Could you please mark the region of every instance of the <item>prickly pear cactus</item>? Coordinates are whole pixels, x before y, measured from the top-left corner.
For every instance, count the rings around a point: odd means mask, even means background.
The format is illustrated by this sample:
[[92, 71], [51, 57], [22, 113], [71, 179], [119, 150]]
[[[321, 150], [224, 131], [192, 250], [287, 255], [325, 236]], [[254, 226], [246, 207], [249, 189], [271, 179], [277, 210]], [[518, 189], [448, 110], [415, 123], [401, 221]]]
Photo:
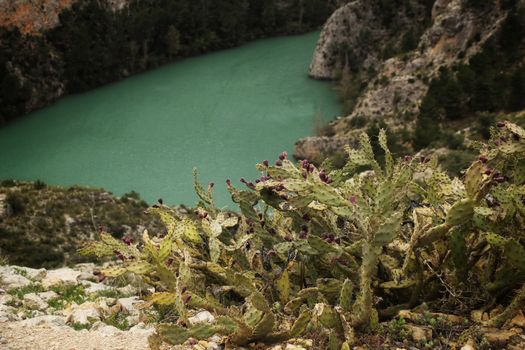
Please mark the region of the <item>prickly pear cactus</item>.
[[[175, 323], [158, 325], [158, 333], [162, 340], [175, 344], [183, 343], [189, 338], [204, 339], [213, 334], [223, 334], [231, 344], [243, 345], [254, 341], [271, 343], [315, 333], [334, 349], [348, 349], [355, 342], [355, 330], [374, 331], [379, 318], [392, 316], [398, 308], [421, 303], [427, 295], [446, 294], [452, 288], [460, 291], [464, 281], [473, 281], [484, 288], [483, 292], [497, 294], [501, 289], [518, 289], [525, 280], [525, 249], [523, 245], [525, 216], [525, 132], [514, 124], [504, 123], [493, 133], [494, 137], [487, 145], [480, 145], [481, 156], [465, 172], [462, 178], [451, 179], [440, 169], [436, 158], [404, 158], [396, 160], [388, 149], [386, 133], [383, 129], [378, 136], [385, 162], [376, 160], [368, 135], [362, 134], [358, 149], [347, 148], [347, 164], [336, 170], [318, 168], [304, 159], [298, 165], [288, 160], [285, 151], [272, 166], [267, 160], [256, 165], [261, 176], [252, 182], [241, 178], [244, 189], [237, 189], [229, 179], [227, 187], [240, 212], [227, 212], [216, 207], [213, 198], [213, 183], [206, 188], [200, 184], [195, 171], [195, 189], [200, 201], [194, 211], [184, 215], [160, 203], [148, 211], [160, 217], [167, 229], [155, 236], [145, 232], [141, 242], [119, 241], [102, 232], [99, 241], [87, 243], [81, 252], [102, 257], [117, 257], [119, 263], [103, 272], [108, 278], [130, 273], [139, 275], [156, 290], [149, 298], [149, 304], [172, 307], [178, 316]], [[208, 310], [216, 316], [214, 324], [190, 325], [189, 318], [200, 310]], [[510, 316], [525, 299], [521, 292], [504, 315]], [[392, 299], [402, 304], [392, 306]]]

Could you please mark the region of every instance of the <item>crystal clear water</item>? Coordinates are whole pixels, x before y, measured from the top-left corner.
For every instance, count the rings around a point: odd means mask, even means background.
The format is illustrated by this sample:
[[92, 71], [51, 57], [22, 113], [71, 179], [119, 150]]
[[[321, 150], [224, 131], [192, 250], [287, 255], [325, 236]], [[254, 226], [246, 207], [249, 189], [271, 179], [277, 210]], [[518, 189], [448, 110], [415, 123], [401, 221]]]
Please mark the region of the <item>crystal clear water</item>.
[[241, 177], [252, 178], [257, 176], [255, 164], [265, 159], [274, 161], [282, 150], [292, 151], [295, 140], [313, 133], [315, 115], [320, 115], [322, 119], [329, 120], [339, 113], [341, 108], [329, 83], [310, 80], [307, 76], [307, 70], [319, 33], [262, 40], [240, 47], [174, 63], [86, 93], [67, 97], [52, 106], [33, 113], [0, 129], [0, 179], [41, 180], [53, 185], [71, 185], [76, 184], [105, 188], [119, 195], [134, 189], [150, 203], [161, 197], [168, 203], [193, 205], [197, 202], [192, 183], [192, 168], [197, 166], [203, 183], [216, 182], [216, 197], [220, 206], [230, 203], [224, 180], [230, 177], [237, 186]]

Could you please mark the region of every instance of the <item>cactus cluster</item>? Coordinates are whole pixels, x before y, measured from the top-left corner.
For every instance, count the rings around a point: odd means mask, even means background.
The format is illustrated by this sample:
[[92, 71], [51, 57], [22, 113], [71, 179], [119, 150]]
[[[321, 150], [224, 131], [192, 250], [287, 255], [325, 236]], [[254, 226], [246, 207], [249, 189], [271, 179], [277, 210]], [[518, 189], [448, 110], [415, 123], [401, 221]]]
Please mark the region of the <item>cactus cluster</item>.
[[[223, 334], [229, 343], [241, 345], [253, 342], [273, 343], [312, 333], [326, 338], [329, 349], [348, 349], [355, 340], [355, 331], [375, 331], [379, 320], [394, 316], [396, 311], [435, 298], [450, 298], [450, 288], [461, 290], [466, 282], [481, 286], [480, 291], [498, 297], [502, 290], [517, 290], [525, 280], [525, 249], [523, 242], [525, 211], [525, 131], [514, 124], [506, 123], [493, 130], [493, 137], [488, 144], [477, 144], [481, 157], [466, 170], [462, 179], [452, 179], [441, 170], [436, 158], [404, 157], [396, 161], [388, 149], [386, 133], [382, 129], [378, 137], [382, 152], [380, 163], [375, 156], [368, 135], [362, 134], [358, 149], [347, 148], [348, 161], [343, 168], [333, 170], [328, 165], [318, 168], [306, 161], [294, 165], [283, 152], [273, 166], [266, 160], [257, 165], [261, 177], [253, 181], [242, 179], [244, 189], [236, 188], [229, 179], [226, 186], [241, 212], [227, 212], [216, 207], [213, 200], [213, 183], [206, 188], [200, 184], [195, 173], [195, 189], [200, 200], [193, 214], [181, 216], [173, 209], [160, 203], [148, 210], [165, 222], [166, 232], [153, 238], [145, 231], [142, 242], [119, 241], [104, 233], [99, 241], [87, 243], [81, 253], [118, 257], [122, 262], [115, 268], [106, 269], [103, 274], [108, 277], [129, 273], [141, 275], [157, 291], [150, 296], [149, 303], [172, 307], [179, 315], [176, 324], [159, 324], [157, 333], [163, 340], [175, 344], [184, 343], [188, 338], [205, 339], [214, 334]], [[208, 324], [191, 324], [189, 314], [204, 309], [216, 315], [215, 322]], [[519, 308], [525, 297], [522, 290], [504, 313], [492, 322], [501, 323]]]

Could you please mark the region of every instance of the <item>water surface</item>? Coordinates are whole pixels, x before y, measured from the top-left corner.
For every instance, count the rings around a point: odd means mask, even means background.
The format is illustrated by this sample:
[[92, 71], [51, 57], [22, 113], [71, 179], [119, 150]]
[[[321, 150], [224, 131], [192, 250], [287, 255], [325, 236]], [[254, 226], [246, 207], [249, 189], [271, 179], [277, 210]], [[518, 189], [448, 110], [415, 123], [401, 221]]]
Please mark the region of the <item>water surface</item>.
[[305, 35], [262, 40], [240, 47], [178, 62], [83, 94], [67, 97], [52, 106], [33, 113], [0, 129], [0, 179], [42, 180], [49, 184], [62, 185], [80, 184], [95, 187], [103, 187], [119, 195], [134, 189], [150, 203], [161, 197], [168, 203], [194, 205], [196, 201], [192, 186], [192, 167], [198, 167], [203, 183], [216, 182], [216, 197], [222, 206], [230, 202], [223, 182], [229, 177], [236, 185], [241, 177], [252, 178], [258, 176], [254, 165], [264, 159], [274, 160], [282, 150], [292, 151], [294, 142], [299, 138], [312, 134], [316, 114], [328, 121], [341, 111], [337, 98], [329, 83], [309, 80], [306, 73], [319, 32]]

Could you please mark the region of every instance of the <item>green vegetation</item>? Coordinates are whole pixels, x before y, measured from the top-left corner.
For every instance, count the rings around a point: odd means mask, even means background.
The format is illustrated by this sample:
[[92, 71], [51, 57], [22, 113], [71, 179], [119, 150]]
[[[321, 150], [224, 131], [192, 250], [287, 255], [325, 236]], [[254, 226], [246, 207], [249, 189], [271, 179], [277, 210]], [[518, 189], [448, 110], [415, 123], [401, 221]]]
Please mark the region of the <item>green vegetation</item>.
[[91, 326], [90, 324], [74, 323], [71, 326], [74, 330], [79, 331], [84, 330], [84, 329], [88, 330], [92, 327]]
[[84, 288], [80, 285], [64, 285], [50, 289], [59, 295], [57, 298], [52, 299], [48, 301], [48, 305], [56, 309], [64, 309], [68, 305], [75, 303], [79, 305], [85, 302], [87, 298], [86, 297], [84, 292]]
[[30, 183], [5, 180], [0, 185], [0, 194], [5, 194], [7, 207], [6, 216], [0, 220], [0, 250], [10, 263], [23, 266], [40, 267], [60, 266], [66, 263], [76, 263], [84, 260], [75, 253], [79, 244], [88, 237], [95, 235], [102, 228], [119, 238], [126, 234], [128, 225], [134, 230], [145, 223], [147, 228], [152, 229], [159, 226], [158, 221], [152, 220], [144, 214], [147, 204], [135, 193], [126, 194], [119, 199], [102, 190], [82, 188], [77, 186], [66, 188], [47, 186], [41, 182]]
[[17, 296], [19, 299], [23, 299], [23, 296], [27, 294], [43, 292], [43, 287], [39, 284], [28, 284], [30, 285], [9, 290], [8, 294]]
[[[142, 244], [123, 243], [106, 233], [101, 234], [101, 241], [89, 242], [81, 253], [100, 257], [116, 255], [124, 264], [102, 271], [109, 278], [132, 272], [157, 289], [148, 302], [159, 307], [171, 307], [176, 313], [176, 323], [166, 322], [158, 326], [159, 337], [171, 343], [180, 344], [190, 338], [205, 339], [216, 333], [228, 335], [230, 343], [242, 345], [252, 342], [273, 343], [300, 336], [315, 335], [314, 340], [327, 349], [347, 349], [356, 342], [356, 332], [390, 332], [378, 328], [378, 321], [391, 319], [398, 311], [424, 303], [431, 308], [445, 304], [465, 314], [488, 303], [507, 305], [505, 310], [487, 322], [492, 326], [498, 326], [515, 315], [525, 301], [525, 248], [521, 239], [525, 218], [525, 130], [510, 122], [499, 122], [489, 142], [476, 144], [480, 157], [471, 164], [462, 177], [451, 179], [439, 166], [436, 157], [416, 159], [408, 156], [395, 161], [387, 146], [386, 132], [379, 130], [378, 142], [383, 154], [382, 166], [376, 159], [368, 135], [361, 135], [359, 149], [346, 148], [348, 161], [342, 169], [329, 171], [319, 169], [305, 161], [296, 166], [281, 154], [274, 167], [266, 161], [256, 166], [262, 176], [254, 182], [242, 180], [248, 190], [239, 190], [227, 181], [232, 200], [239, 205], [241, 215], [221, 211], [214, 204], [211, 185], [206, 189], [195, 179], [195, 189], [200, 201], [193, 217], [181, 217], [171, 208], [161, 205], [148, 209], [163, 220], [167, 231], [163, 236], [151, 237], [145, 232]], [[189, 310], [207, 309], [216, 315], [216, 323], [185, 327]], [[421, 321], [446, 331], [452, 327], [446, 322], [432, 316]], [[405, 332], [403, 322], [399, 320], [388, 328]], [[439, 345], [430, 340], [422, 345], [428, 348]]]
[[129, 329], [131, 327], [130, 326], [127, 319], [125, 318], [127, 317], [124, 313], [118, 312], [117, 312], [104, 319], [104, 323], [109, 324], [107, 325], [113, 326], [119, 329], [124, 331]]
[[[154, 2], [132, 0], [122, 11], [113, 11], [108, 1], [88, 0], [74, 3], [71, 8], [60, 13], [60, 25], [43, 33], [32, 35], [21, 35], [17, 29], [0, 28], [0, 121], [0, 125], [26, 112], [27, 105], [35, 90], [39, 95], [39, 103], [44, 104], [55, 98], [57, 84], [65, 83], [67, 92], [71, 93], [83, 91], [120, 79], [134, 73], [153, 68], [175, 59], [231, 47], [259, 38], [277, 35], [301, 33], [320, 27], [336, 7], [336, 1], [312, 0], [291, 1], [229, 0], [205, 0], [201, 1], [185, 0], [162, 0]], [[15, 68], [19, 70], [23, 80], [15, 73]]]

